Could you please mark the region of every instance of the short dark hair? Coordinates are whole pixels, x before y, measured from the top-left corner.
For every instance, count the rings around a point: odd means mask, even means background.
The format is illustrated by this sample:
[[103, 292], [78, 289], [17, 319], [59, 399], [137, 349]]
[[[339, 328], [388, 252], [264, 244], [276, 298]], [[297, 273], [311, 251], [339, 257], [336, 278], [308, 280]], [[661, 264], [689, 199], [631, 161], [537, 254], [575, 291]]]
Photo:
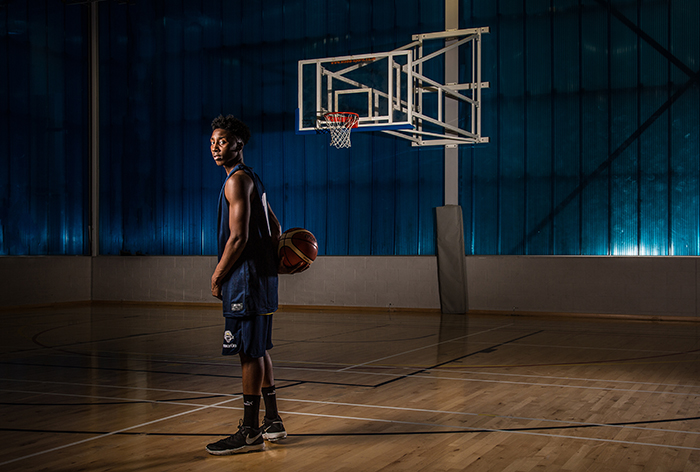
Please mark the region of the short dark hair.
[[211, 123], [212, 130], [219, 129], [223, 129], [233, 134], [243, 141], [244, 145], [249, 141], [251, 134], [247, 125], [239, 119], [232, 115], [227, 115], [225, 118], [222, 114], [217, 117]]

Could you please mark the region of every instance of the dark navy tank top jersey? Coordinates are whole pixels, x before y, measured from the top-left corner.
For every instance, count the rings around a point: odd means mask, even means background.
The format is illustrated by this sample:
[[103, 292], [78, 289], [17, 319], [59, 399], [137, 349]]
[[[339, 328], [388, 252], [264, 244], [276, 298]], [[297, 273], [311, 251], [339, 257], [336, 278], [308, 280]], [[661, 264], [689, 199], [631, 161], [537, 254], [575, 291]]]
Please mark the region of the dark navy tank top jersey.
[[255, 194], [252, 200], [248, 241], [240, 257], [222, 283], [223, 312], [225, 317], [237, 317], [270, 314], [278, 309], [278, 286], [277, 259], [271, 237], [267, 199], [264, 187], [259, 177], [247, 166], [239, 163], [228, 175], [221, 189], [218, 207], [218, 260], [221, 260], [224, 247], [230, 236], [229, 217], [229, 206], [224, 193], [226, 182], [236, 171], [243, 170], [255, 183]]

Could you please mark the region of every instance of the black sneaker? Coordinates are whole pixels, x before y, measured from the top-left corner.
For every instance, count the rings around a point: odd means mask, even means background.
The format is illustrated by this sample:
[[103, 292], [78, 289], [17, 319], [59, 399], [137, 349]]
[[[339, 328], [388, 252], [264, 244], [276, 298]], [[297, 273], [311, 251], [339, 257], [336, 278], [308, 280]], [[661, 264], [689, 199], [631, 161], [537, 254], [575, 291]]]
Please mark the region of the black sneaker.
[[263, 425], [261, 426], [261, 430], [263, 433], [263, 438], [266, 440], [273, 441], [273, 442], [287, 437], [287, 433], [281, 419], [278, 415], [277, 418], [271, 420], [265, 417], [263, 421]]
[[239, 425], [239, 430], [233, 435], [206, 446], [207, 452], [214, 455], [226, 455], [264, 450], [264, 441], [261, 429], [255, 429], [251, 427], [243, 426], [242, 421]]

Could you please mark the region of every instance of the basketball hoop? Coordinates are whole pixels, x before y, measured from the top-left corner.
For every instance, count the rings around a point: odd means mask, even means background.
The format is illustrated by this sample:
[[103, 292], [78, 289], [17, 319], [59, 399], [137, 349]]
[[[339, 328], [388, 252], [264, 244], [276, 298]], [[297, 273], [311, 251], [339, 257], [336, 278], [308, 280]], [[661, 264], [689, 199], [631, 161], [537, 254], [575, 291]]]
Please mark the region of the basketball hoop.
[[329, 133], [331, 137], [330, 145], [338, 149], [351, 147], [351, 139], [350, 141], [351, 128], [358, 128], [359, 116], [357, 113], [347, 112], [334, 112], [323, 114], [317, 121], [317, 132], [322, 133]]

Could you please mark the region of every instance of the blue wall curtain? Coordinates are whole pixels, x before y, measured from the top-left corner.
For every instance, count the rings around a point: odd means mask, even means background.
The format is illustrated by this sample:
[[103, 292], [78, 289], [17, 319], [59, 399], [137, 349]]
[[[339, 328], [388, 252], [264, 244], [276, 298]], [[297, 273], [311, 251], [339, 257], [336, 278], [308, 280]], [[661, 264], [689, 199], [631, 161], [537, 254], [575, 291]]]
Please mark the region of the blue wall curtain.
[[486, 133], [492, 140], [489, 146], [461, 149], [461, 204], [464, 208], [467, 254], [699, 255], [698, 200], [700, 105], [698, 74], [700, 67], [700, 9], [698, 1], [617, 0], [471, 1], [462, 1], [462, 26], [491, 25], [491, 35], [484, 40], [485, 80], [491, 80], [492, 89], [485, 94], [484, 112]]
[[[443, 149], [411, 147], [407, 141], [377, 133], [355, 133], [351, 150], [330, 149], [326, 137], [294, 135], [297, 60], [390, 50], [410, 42], [412, 34], [444, 29], [444, 0], [268, 0], [264, 2], [180, 0], [136, 0], [124, 2], [100, 2], [101, 246], [102, 254], [215, 254], [215, 205], [224, 172], [213, 164], [208, 151], [209, 123], [219, 113], [235, 113], [249, 124], [254, 134], [244, 158], [264, 178], [273, 208], [285, 227], [304, 226], [320, 240], [321, 255], [413, 255], [434, 253], [434, 207], [443, 205]], [[460, 203], [464, 211], [466, 254], [700, 255], [699, 176], [700, 86], [700, 4], [695, 0], [460, 0], [460, 27], [490, 26], [483, 40], [483, 79], [492, 84], [483, 94], [483, 134], [491, 139], [489, 144], [460, 147]], [[0, 75], [0, 163], [0, 254], [82, 254], [87, 252], [87, 75], [85, 7], [54, 1], [11, 0], [0, 5], [0, 62], [8, 72]]]
[[414, 149], [406, 142], [378, 134], [355, 134], [352, 150], [335, 151], [322, 136], [299, 136], [294, 133], [294, 118], [297, 105], [297, 62], [301, 59], [389, 50], [410, 42], [413, 33], [441, 30], [445, 18], [441, 1], [361, 2], [327, 0], [246, 2], [169, 0], [165, 1], [139, 1], [127, 6], [105, 1], [100, 7], [101, 55], [101, 247], [104, 254], [214, 254], [216, 200], [224, 175], [213, 163], [208, 148], [211, 120], [220, 113], [237, 115], [249, 125], [254, 135], [244, 152], [245, 161], [260, 174], [268, 190], [270, 202], [285, 228], [301, 226], [315, 233], [323, 255], [380, 254], [432, 254], [434, 250], [433, 208], [442, 204], [442, 153], [440, 149]]
[[0, 255], [80, 255], [89, 253], [88, 234], [88, 119], [87, 10], [80, 6], [67, 7], [62, 2], [49, 0], [13, 0], [0, 2]]

